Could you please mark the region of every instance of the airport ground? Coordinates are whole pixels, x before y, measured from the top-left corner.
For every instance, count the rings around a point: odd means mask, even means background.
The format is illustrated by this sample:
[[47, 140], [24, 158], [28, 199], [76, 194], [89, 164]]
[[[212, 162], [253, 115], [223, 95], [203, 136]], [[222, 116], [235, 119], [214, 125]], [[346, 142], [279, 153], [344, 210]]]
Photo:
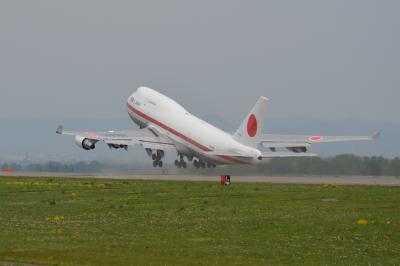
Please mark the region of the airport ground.
[[[371, 185], [394, 186], [400, 186], [400, 177], [386, 176], [259, 176], [255, 175], [243, 176], [232, 175], [232, 182], [261, 183], [286, 184], [329, 184], [352, 185]], [[113, 172], [103, 173], [71, 173], [49, 172], [14, 172], [12, 173], [0, 172], [0, 176], [27, 177], [57, 177], [61, 178], [65, 177], [70, 178], [84, 178], [126, 180], [142, 180], [187, 181], [205, 181], [218, 182], [220, 177], [216, 175], [180, 174], [169, 173], [164, 174], [160, 171], [147, 171], [137, 171], [133, 173], [117, 173]]]
[[304, 180], [285, 185], [282, 179], [275, 183], [258, 177], [234, 177], [232, 186], [220, 186], [216, 177], [193, 177], [178, 176], [180, 180], [160, 180], [166, 176], [118, 176], [111, 180], [108, 175], [92, 176], [69, 175], [70, 178], [55, 177], [48, 173], [44, 177], [30, 176], [21, 177], [17, 172], [14, 176], [0, 176], [0, 264], [71, 265], [399, 265], [400, 258], [400, 187], [386, 182], [381, 184], [364, 182], [341, 184], [340, 179], [333, 178], [336, 182], [309, 184]]

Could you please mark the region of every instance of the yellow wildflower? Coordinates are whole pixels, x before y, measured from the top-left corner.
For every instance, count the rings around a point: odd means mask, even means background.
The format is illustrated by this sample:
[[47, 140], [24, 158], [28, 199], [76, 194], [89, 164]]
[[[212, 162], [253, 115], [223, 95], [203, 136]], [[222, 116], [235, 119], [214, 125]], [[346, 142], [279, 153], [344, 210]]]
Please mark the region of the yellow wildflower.
[[357, 224], [362, 225], [367, 225], [368, 223], [368, 221], [364, 219], [359, 219], [357, 222]]
[[338, 186], [338, 184], [323, 184], [322, 187], [327, 188], [337, 188]]
[[46, 221], [49, 221], [60, 222], [64, 221], [64, 216], [62, 215], [59, 216], [49, 217], [46, 218]]
[[89, 183], [85, 184], [82, 184], [81, 187], [88, 188], [88, 189], [92, 189], [93, 187], [93, 185]]
[[64, 216], [55, 216], [53, 219], [53, 220], [58, 222], [59, 221], [63, 221], [64, 220]]

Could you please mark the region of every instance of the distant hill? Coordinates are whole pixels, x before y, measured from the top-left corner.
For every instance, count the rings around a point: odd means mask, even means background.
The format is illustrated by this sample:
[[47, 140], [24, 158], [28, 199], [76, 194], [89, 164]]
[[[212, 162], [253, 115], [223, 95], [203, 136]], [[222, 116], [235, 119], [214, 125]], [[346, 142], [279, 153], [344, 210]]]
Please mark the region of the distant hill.
[[[148, 162], [145, 153], [140, 147], [136, 147], [127, 152], [110, 150], [104, 145], [99, 145], [95, 151], [88, 152], [79, 149], [73, 142], [73, 138], [66, 136], [59, 136], [55, 134], [56, 127], [61, 124], [67, 129], [82, 130], [103, 130], [138, 129], [128, 117], [112, 119], [108, 118], [100, 119], [82, 118], [46, 117], [35, 118], [23, 117], [0, 118], [1, 127], [0, 150], [0, 160], [10, 160], [45, 161], [49, 160], [64, 161], [70, 161], [102, 159], [120, 160], [140, 162]], [[380, 155], [390, 157], [400, 156], [399, 138], [400, 134], [400, 125], [388, 123], [365, 121], [353, 119], [343, 120], [326, 120], [318, 118], [300, 117], [292, 117], [288, 118], [268, 118], [264, 126], [264, 132], [269, 133], [292, 134], [319, 134], [356, 135], [369, 134], [378, 130], [382, 133], [377, 142], [364, 142], [314, 145], [312, 151], [318, 153], [322, 156], [329, 156], [344, 153], [352, 153], [360, 155]], [[233, 123], [217, 116], [205, 115], [203, 119], [228, 131], [234, 131], [242, 119], [238, 119], [237, 123]], [[172, 158], [176, 154], [170, 154]]]

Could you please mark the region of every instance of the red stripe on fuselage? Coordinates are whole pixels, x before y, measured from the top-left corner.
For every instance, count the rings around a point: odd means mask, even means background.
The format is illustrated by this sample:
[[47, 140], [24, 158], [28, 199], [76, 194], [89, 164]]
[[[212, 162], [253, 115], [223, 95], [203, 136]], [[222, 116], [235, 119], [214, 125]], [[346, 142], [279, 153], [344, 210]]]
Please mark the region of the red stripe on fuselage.
[[[201, 144], [190, 138], [175, 130], [171, 128], [159, 121], [149, 116], [137, 109], [132, 106], [128, 103], [127, 105], [130, 110], [136, 114], [150, 122], [151, 122], [175, 135], [176, 136], [193, 145], [202, 150], [202, 151], [209, 152], [213, 151], [213, 150]], [[222, 155], [218, 155], [218, 158], [219, 157], [228, 161], [229, 161], [242, 164], [248, 164], [245, 162], [241, 161], [229, 156]]]
[[128, 103], [128, 108], [135, 113], [145, 119], [157, 125], [182, 139], [191, 144], [199, 148], [204, 151], [208, 152], [213, 151], [213, 150], [201, 144], [190, 138], [171, 128], [166, 125], [147, 115], [135, 108], [129, 104]]
[[236, 158], [224, 155], [218, 155], [218, 157], [222, 158], [229, 161], [240, 164], [247, 164], [246, 162], [236, 159]]

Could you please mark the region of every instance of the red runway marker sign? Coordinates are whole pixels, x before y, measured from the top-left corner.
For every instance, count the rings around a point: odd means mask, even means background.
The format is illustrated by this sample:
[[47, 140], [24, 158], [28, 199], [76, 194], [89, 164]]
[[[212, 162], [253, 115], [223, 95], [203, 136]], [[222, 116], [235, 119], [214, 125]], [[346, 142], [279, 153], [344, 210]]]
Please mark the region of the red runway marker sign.
[[9, 167], [5, 167], [4, 169], [3, 167], [3, 172], [7, 172], [8, 173], [13, 172], [13, 169]]

